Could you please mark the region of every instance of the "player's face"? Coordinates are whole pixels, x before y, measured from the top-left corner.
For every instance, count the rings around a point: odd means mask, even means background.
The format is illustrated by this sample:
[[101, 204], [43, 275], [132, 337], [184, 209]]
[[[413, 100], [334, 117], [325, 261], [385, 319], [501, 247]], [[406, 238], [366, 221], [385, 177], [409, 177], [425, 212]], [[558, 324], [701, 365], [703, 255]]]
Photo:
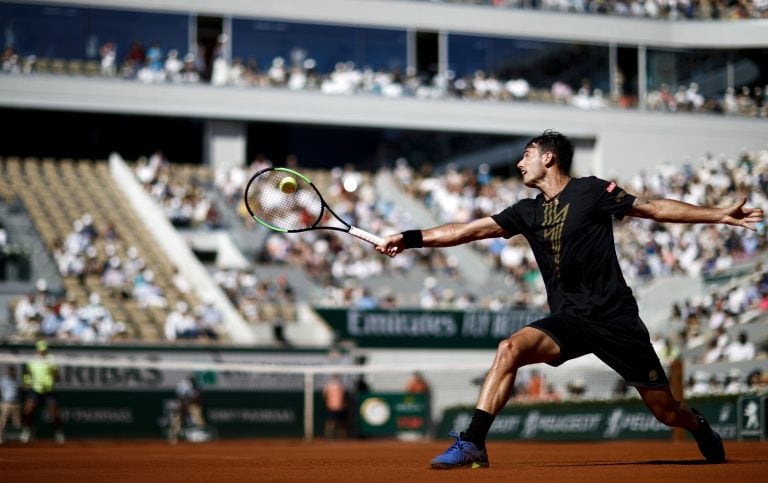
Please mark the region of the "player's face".
[[523, 177], [523, 183], [527, 186], [534, 187], [538, 181], [544, 177], [546, 172], [544, 158], [538, 147], [534, 145], [526, 148], [523, 153], [522, 159], [517, 163], [517, 167], [520, 171]]

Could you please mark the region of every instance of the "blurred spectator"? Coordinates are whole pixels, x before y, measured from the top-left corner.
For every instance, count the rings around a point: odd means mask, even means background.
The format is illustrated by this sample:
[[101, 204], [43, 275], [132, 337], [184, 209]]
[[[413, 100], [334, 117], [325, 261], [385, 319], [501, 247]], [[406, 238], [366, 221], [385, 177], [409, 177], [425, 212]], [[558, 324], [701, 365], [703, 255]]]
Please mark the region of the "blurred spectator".
[[725, 308], [725, 300], [718, 297], [715, 301], [715, 305], [709, 319], [709, 330], [716, 330], [722, 327], [726, 328], [734, 324]]
[[194, 428], [201, 428], [205, 426], [205, 419], [203, 413], [203, 403], [202, 392], [198, 384], [194, 375], [190, 375], [179, 382], [176, 387], [176, 396], [178, 404], [178, 410], [172, 414], [170, 423], [169, 440], [172, 443], [176, 443], [182, 430], [189, 427]]
[[291, 342], [288, 339], [285, 332], [285, 321], [281, 317], [276, 316], [271, 323], [272, 327], [272, 331], [275, 342], [282, 347], [287, 347], [291, 346]]
[[746, 331], [740, 331], [737, 339], [726, 346], [723, 352], [724, 358], [730, 362], [736, 362], [754, 360], [756, 351], [754, 344], [748, 340], [748, 335]]
[[622, 378], [618, 378], [620, 379], [616, 379], [612, 392], [613, 397], [618, 399], [627, 397], [627, 394], [629, 390], [629, 386], [625, 383], [627, 382]]
[[201, 78], [199, 73], [196, 69], [195, 60], [195, 55], [190, 53], [185, 55], [183, 61], [183, 67], [180, 73], [180, 77], [179, 78], [182, 83], [196, 83], [200, 82]]
[[427, 434], [430, 432], [432, 407], [431, 388], [429, 383], [420, 371], [414, 371], [405, 386], [405, 392], [409, 394], [420, 394], [424, 396], [425, 412], [424, 410], [425, 418], [423, 428]]
[[526, 388], [526, 399], [530, 401], [536, 401], [542, 399], [544, 394], [544, 382], [543, 377], [540, 372], [536, 370], [532, 370], [529, 376]]
[[35, 298], [34, 293], [29, 293], [24, 297], [20, 298], [16, 303], [14, 310], [14, 318], [16, 326], [16, 333], [25, 339], [34, 337], [38, 335], [40, 331], [40, 324], [42, 317], [41, 311], [42, 307], [37, 306], [34, 302]]
[[701, 362], [705, 364], [710, 364], [718, 361], [722, 358], [722, 354], [723, 350], [718, 344], [716, 337], [711, 337], [707, 344], [707, 348], [704, 354], [703, 354]]
[[182, 71], [184, 67], [184, 62], [179, 57], [179, 52], [175, 49], [170, 49], [164, 63], [164, 69], [167, 75], [167, 77], [171, 82], [178, 83], [182, 82]]
[[4, 430], [9, 419], [17, 430], [21, 430], [21, 384], [18, 377], [17, 370], [15, 366], [8, 365], [0, 378], [0, 444], [3, 443]]
[[740, 394], [747, 392], [748, 388], [743, 375], [740, 369], [736, 368], [732, 368], [729, 372], [725, 382], [725, 386], [723, 391], [727, 394]]
[[142, 42], [138, 40], [134, 40], [131, 44], [125, 57], [121, 69], [121, 76], [125, 78], [134, 78], [140, 69], [144, 67], [146, 56], [145, 50]]
[[101, 59], [100, 67], [102, 76], [111, 77], [115, 77], [117, 68], [116, 59], [116, 48], [114, 42], [106, 42], [101, 47], [99, 52]]
[[710, 383], [710, 376], [707, 372], [699, 370], [694, 373], [691, 377], [691, 382], [686, 396], [708, 395], [712, 391], [712, 387]]
[[199, 333], [196, 322], [193, 316], [189, 311], [188, 303], [182, 302], [177, 302], [173, 310], [166, 316], [164, 332], [166, 339], [170, 341], [174, 341], [178, 339], [193, 339], [198, 337]]
[[[123, 268], [120, 258], [116, 256], [111, 256], [107, 262], [106, 266], [101, 273], [101, 281], [103, 286], [114, 295], [124, 299], [129, 297], [131, 292], [130, 283], [127, 275]], [[96, 257], [89, 257], [90, 260]]]
[[578, 377], [573, 380], [567, 382], [566, 387], [568, 393], [569, 399], [576, 400], [581, 400], [586, 393], [586, 385], [585, 381], [581, 378]]
[[162, 291], [158, 286], [154, 284], [154, 273], [151, 269], [146, 269], [134, 276], [132, 294], [136, 300], [140, 308], [156, 307], [163, 308], [168, 306], [167, 299], [163, 296]]
[[764, 374], [761, 369], [756, 369], [747, 374], [747, 386], [750, 391], [762, 391], [768, 389], [768, 375]]
[[347, 438], [347, 433], [348, 403], [347, 393], [339, 375], [332, 375], [323, 388], [323, 398], [326, 412], [325, 429], [325, 437], [330, 439]]
[[541, 398], [545, 401], [557, 402], [562, 400], [562, 397], [560, 393], [553, 384], [547, 384], [544, 393]]
[[164, 65], [163, 58], [164, 60], [164, 54], [161, 48], [159, 43], [155, 42], [150, 47], [146, 52], [146, 61], [150, 70], [157, 73], [163, 71]]
[[430, 386], [420, 371], [415, 371], [411, 376], [407, 382], [405, 386], [405, 391], [410, 394], [424, 394], [428, 396], [431, 391]]
[[219, 333], [222, 329], [223, 323], [223, 317], [220, 310], [215, 306], [210, 298], [204, 298], [203, 303], [197, 307], [196, 311], [198, 332], [200, 336], [210, 340], [218, 340], [220, 336]]
[[671, 337], [663, 337], [659, 344], [653, 343], [660, 360], [664, 366], [668, 366], [671, 364], [681, 356], [681, 352], [679, 346], [672, 341]]

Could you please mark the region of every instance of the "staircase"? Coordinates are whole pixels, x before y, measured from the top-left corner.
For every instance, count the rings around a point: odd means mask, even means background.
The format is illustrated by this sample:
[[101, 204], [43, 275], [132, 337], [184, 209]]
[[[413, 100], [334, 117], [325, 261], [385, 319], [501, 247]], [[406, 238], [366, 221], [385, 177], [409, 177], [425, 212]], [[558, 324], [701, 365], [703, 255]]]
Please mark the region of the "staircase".
[[0, 200], [0, 220], [4, 224], [8, 237], [9, 243], [23, 247], [29, 255], [30, 261], [30, 270], [23, 278], [12, 277], [7, 280], [0, 280], [0, 338], [6, 337], [15, 331], [12, 312], [12, 307], [17, 299], [27, 293], [35, 291], [35, 281], [41, 278], [46, 280], [48, 289], [51, 293], [59, 293], [63, 290], [62, 283], [55, 262], [46, 248], [31, 220], [29, 215], [19, 201], [14, 197], [10, 197]]

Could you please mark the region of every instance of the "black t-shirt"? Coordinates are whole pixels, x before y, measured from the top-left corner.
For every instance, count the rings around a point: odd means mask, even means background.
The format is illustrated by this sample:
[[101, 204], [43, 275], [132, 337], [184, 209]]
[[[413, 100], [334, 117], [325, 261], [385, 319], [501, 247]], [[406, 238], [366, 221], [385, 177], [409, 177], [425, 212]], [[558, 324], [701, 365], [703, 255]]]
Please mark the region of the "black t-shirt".
[[522, 234], [529, 242], [544, 280], [551, 313], [563, 312], [595, 320], [638, 313], [637, 304], [623, 277], [615, 250], [611, 215], [621, 220], [636, 198], [613, 183], [594, 177], [572, 178], [560, 194], [547, 203], [541, 193], [536, 198], [522, 200], [491, 217], [507, 232], [505, 237]]

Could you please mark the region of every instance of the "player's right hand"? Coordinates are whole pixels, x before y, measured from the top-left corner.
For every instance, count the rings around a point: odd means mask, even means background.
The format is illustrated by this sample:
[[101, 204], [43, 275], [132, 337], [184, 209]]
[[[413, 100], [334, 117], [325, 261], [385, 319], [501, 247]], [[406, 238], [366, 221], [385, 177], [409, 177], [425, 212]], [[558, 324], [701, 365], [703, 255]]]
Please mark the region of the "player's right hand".
[[376, 246], [376, 250], [383, 254], [393, 258], [398, 254], [405, 250], [405, 248], [402, 240], [403, 238], [402, 233], [399, 233], [386, 237], [383, 244]]

